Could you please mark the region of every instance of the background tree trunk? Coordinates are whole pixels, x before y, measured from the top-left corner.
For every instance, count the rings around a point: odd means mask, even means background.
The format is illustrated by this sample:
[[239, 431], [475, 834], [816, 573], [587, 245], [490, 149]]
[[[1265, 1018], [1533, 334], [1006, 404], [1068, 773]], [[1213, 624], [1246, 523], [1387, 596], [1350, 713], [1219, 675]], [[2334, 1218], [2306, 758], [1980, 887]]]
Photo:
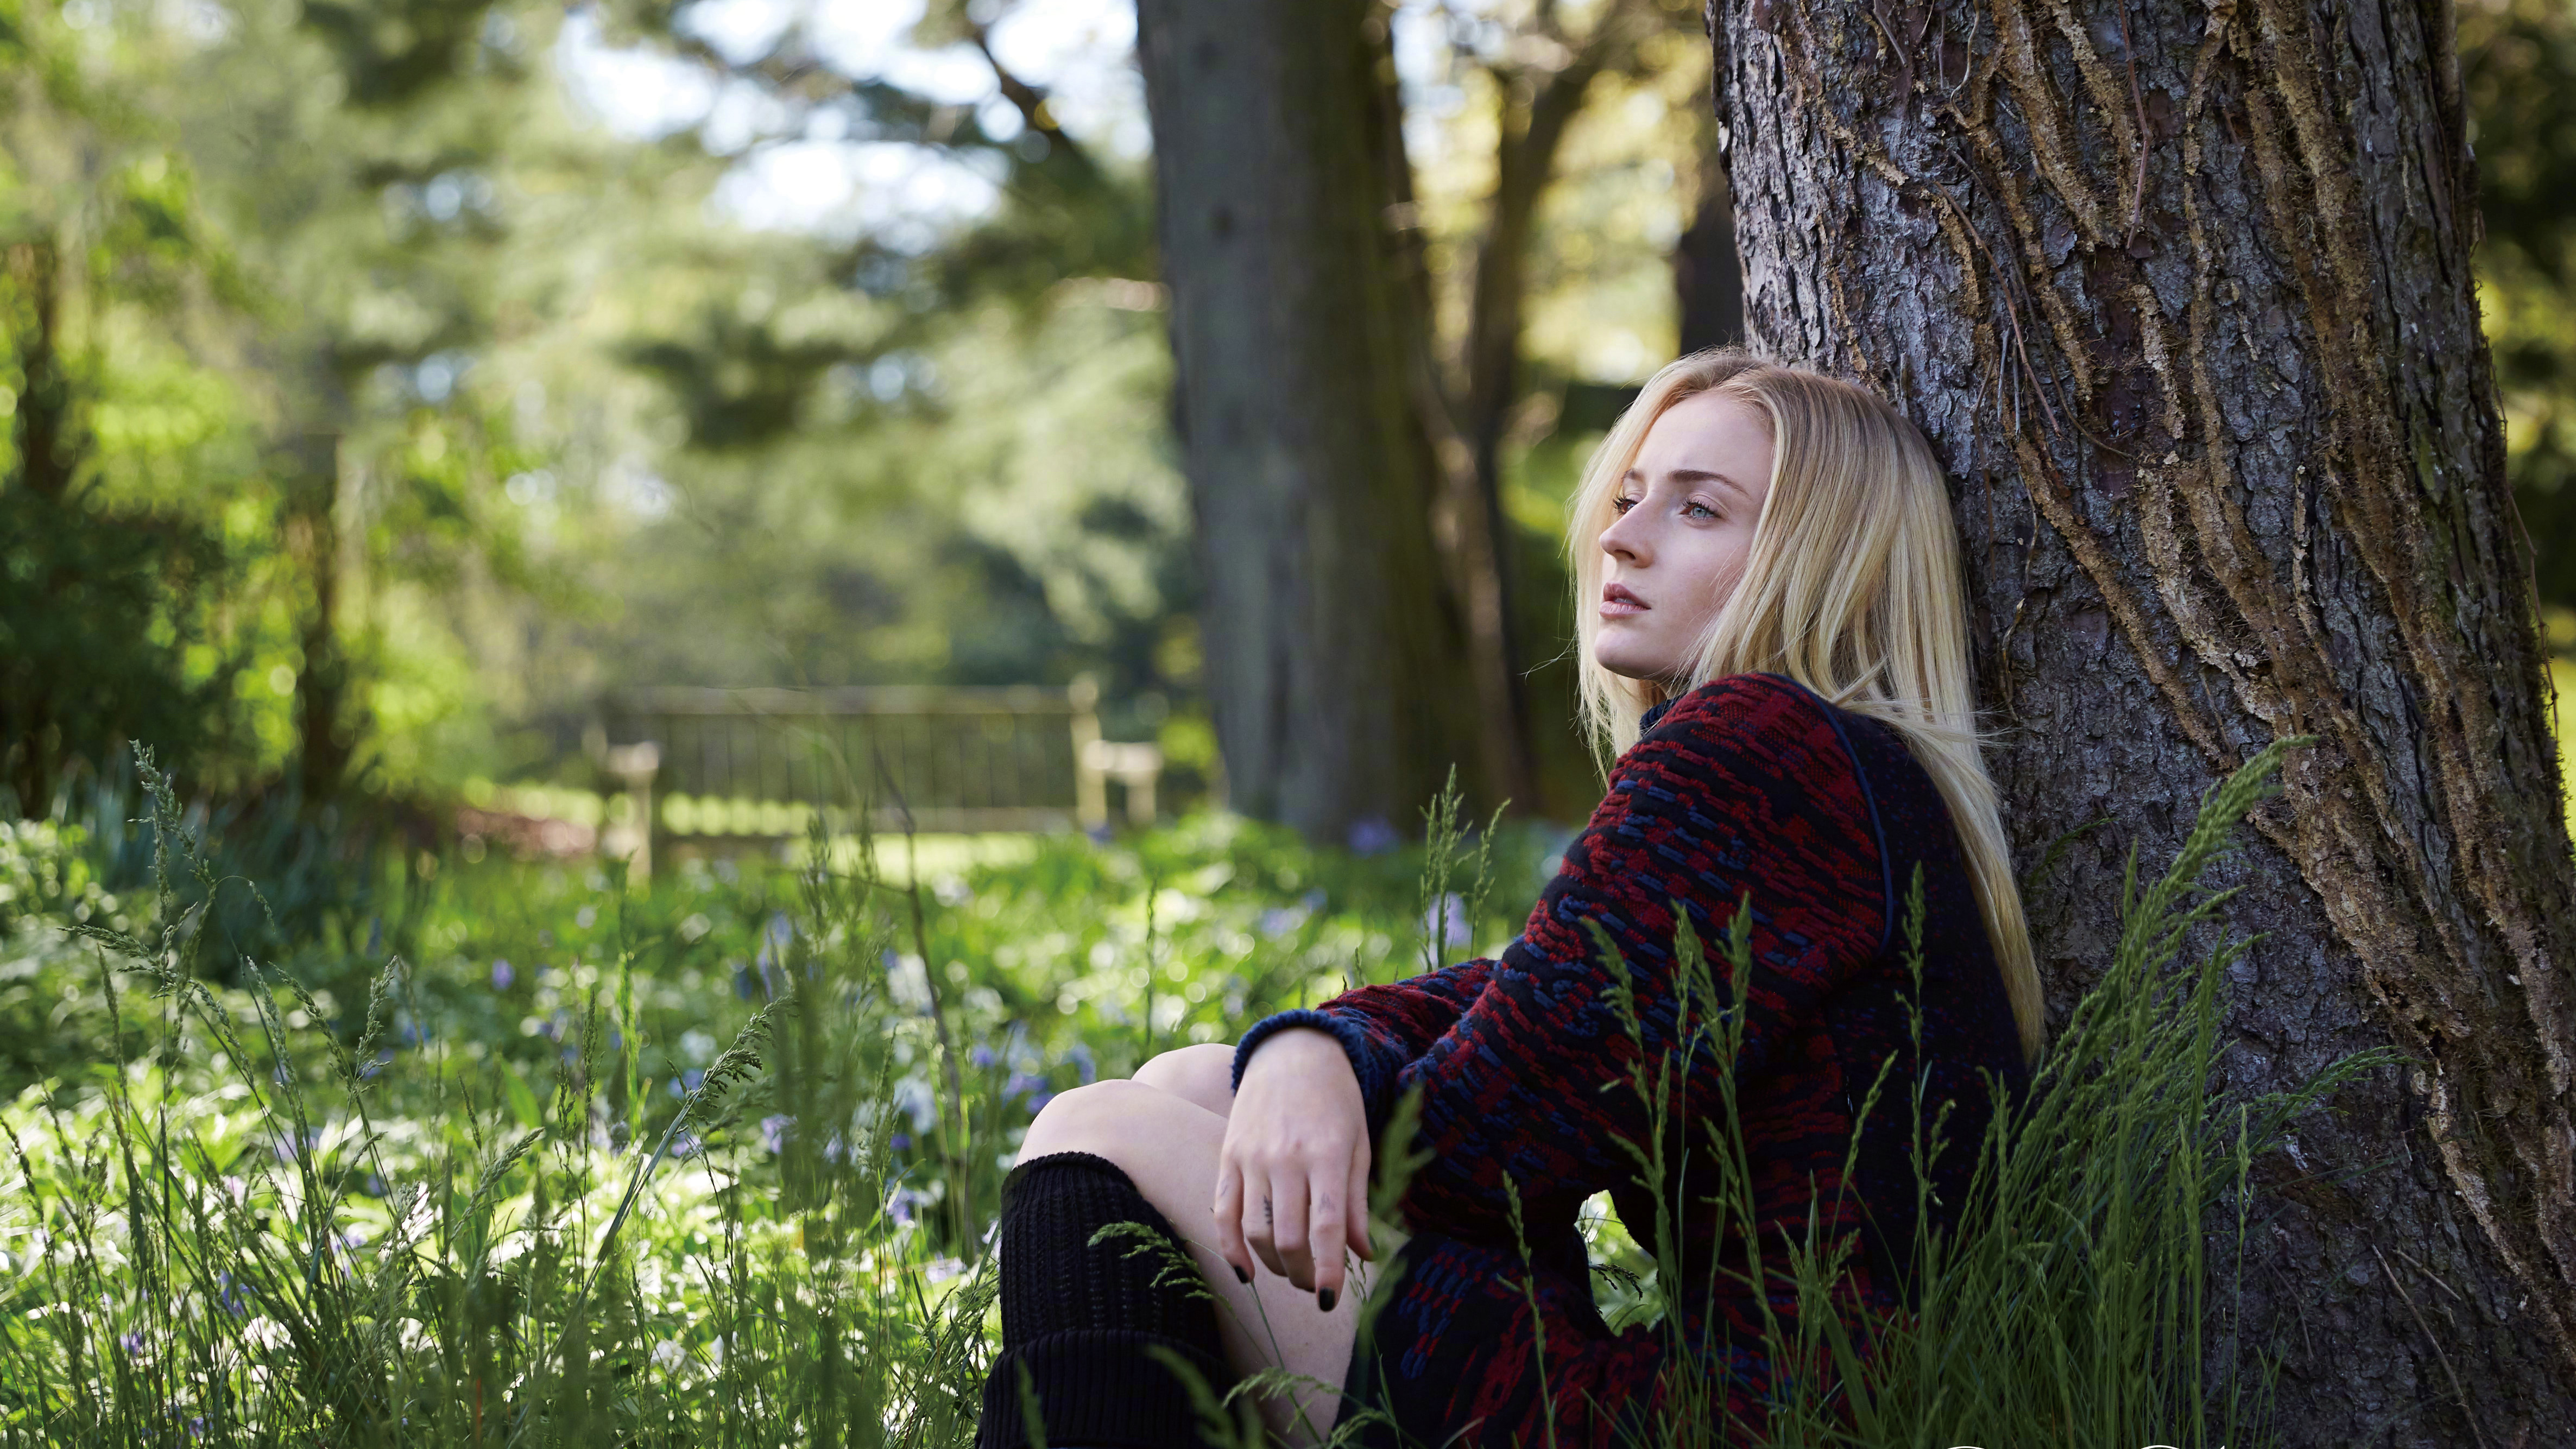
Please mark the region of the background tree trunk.
[[295, 677], [294, 706], [298, 729], [297, 781], [304, 806], [315, 810], [338, 797], [346, 784], [353, 722], [349, 717], [349, 660], [343, 646], [340, 589], [343, 548], [338, 507], [341, 491], [340, 435], [329, 431], [301, 434], [287, 452], [291, 480], [286, 489], [285, 537], [311, 592], [297, 626], [302, 661]]
[[1605, 0], [1582, 33], [1565, 32], [1553, 6], [1541, 6], [1531, 20], [1526, 44], [1484, 65], [1495, 91], [1495, 174], [1476, 246], [1465, 321], [1439, 430], [1447, 467], [1439, 537], [1456, 559], [1477, 661], [1501, 665], [1478, 683], [1492, 741], [1492, 771], [1502, 789], [1528, 808], [1540, 793], [1521, 675], [1522, 651], [1513, 635], [1508, 530], [1502, 503], [1505, 433], [1526, 389], [1522, 349], [1527, 322], [1530, 262], [1542, 204], [1557, 177], [1558, 158], [1568, 133], [1604, 77], [1637, 70], [1639, 42], [1666, 18], [1647, 0]]
[[1365, 0], [1270, 0], [1226, 4], [1141, 0], [1138, 49], [1154, 128], [1162, 269], [1171, 289], [1177, 424], [1198, 516], [1206, 591], [1207, 680], [1233, 807], [1331, 838], [1374, 816], [1405, 832], [1452, 762], [1481, 782], [1467, 631], [1429, 532], [1439, 469], [1411, 387], [1416, 292], [1400, 275], [1402, 217], [1381, 149], [1392, 125], [1384, 15]]
[[2560, 1444], [2576, 1432], [2576, 1136], [2569, 1123], [2571, 871], [2525, 539], [2502, 474], [2502, 440], [2468, 264], [2479, 226], [2447, 7], [2274, 0], [1830, 7], [1799, 0], [1716, 0], [1710, 15], [1754, 344], [1874, 383], [1923, 426], [1950, 470], [1968, 558], [1983, 696], [2009, 734], [1993, 758], [2025, 869], [2044, 843], [2095, 820], [2029, 902], [2057, 1011], [2088, 985], [2114, 938], [2122, 853], [2168, 859], [2208, 783], [2276, 736], [2309, 734], [2238, 864], [2232, 927], [2267, 933], [2235, 971], [2233, 1086], [2282, 1087], [2343, 1053], [2392, 1042], [2421, 1063], [2353, 1086], [2297, 1132], [2247, 1264], [2249, 1330], [2288, 1355], [2278, 1406], [2292, 1444]]
[[1684, 354], [1744, 340], [1744, 287], [1736, 240], [1732, 197], [1723, 161], [1712, 137], [1705, 154], [1698, 198], [1691, 223], [1678, 239], [1672, 259], [1678, 318], [1678, 351]]

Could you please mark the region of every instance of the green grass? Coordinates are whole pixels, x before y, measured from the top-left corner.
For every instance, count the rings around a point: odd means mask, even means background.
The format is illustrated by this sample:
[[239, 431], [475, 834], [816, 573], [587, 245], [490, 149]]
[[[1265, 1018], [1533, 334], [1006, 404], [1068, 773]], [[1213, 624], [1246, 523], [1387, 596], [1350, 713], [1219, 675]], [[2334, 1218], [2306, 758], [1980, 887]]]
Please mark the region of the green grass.
[[[1044, 1097], [1189, 1041], [1230, 1041], [1259, 1014], [1502, 943], [1547, 865], [1542, 833], [1465, 835], [1449, 811], [1425, 847], [1367, 857], [1309, 850], [1277, 830], [1206, 816], [1100, 847], [1077, 837], [1033, 841], [1016, 860], [902, 870], [903, 841], [813, 842], [806, 867], [690, 864], [629, 888], [616, 871], [385, 850], [349, 856], [270, 821], [208, 835], [164, 793], [138, 807], [0, 828], [0, 1253], [0, 1444], [965, 1445], [996, 1334], [988, 1244], [998, 1181]], [[1995, 1202], [1982, 1231], [1931, 1248], [1922, 1318], [1886, 1329], [1864, 1359], [1822, 1311], [1784, 1313], [1780, 1361], [1827, 1364], [1768, 1415], [1777, 1444], [2247, 1444], [2260, 1434], [2262, 1346], [2234, 1342], [2229, 1257], [2250, 1210], [2248, 1166], [2307, 1097], [2236, 1103], [2213, 1091], [2224, 944], [2183, 961], [2218, 899], [2193, 886], [2261, 785], [2256, 766], [2212, 801], [2185, 856], [2131, 905], [2117, 961], [2051, 1057], [2042, 1111], [1989, 1146]], [[1707, 1265], [1647, 1262], [1613, 1220], [1591, 1228], [1615, 1320], [1657, 1324], [1660, 1288]], [[1811, 1310], [1830, 1292], [1833, 1244], [1783, 1244], [1772, 1287]], [[297, 914], [272, 917], [249, 879], [282, 862], [296, 872]], [[1666, 1441], [1723, 1442], [1714, 1405], [1683, 1402]], [[1694, 979], [1699, 1001], [1718, 1008], [1732, 942]], [[1726, 1049], [1724, 1010], [1707, 1010], [1694, 1048]], [[1723, 1158], [1726, 1113], [1701, 1113]], [[1907, 1105], [1891, 1079], [1875, 1110]]]

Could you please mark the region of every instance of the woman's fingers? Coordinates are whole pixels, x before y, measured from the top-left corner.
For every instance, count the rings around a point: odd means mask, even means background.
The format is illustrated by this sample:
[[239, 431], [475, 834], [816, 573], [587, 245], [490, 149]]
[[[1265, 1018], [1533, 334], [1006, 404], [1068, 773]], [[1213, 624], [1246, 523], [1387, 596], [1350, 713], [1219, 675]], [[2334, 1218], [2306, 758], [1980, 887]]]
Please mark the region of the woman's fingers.
[[1272, 1177], [1259, 1165], [1247, 1164], [1244, 1170], [1244, 1203], [1241, 1214], [1242, 1233], [1259, 1264], [1275, 1274], [1285, 1275], [1286, 1267], [1277, 1250]]
[[1348, 1178], [1345, 1203], [1348, 1241], [1352, 1249], [1361, 1259], [1374, 1263], [1376, 1259], [1369, 1233], [1368, 1177], [1370, 1164], [1367, 1146], [1364, 1141], [1354, 1155]]
[[1314, 1290], [1314, 1269], [1309, 1249], [1309, 1179], [1307, 1173], [1293, 1168], [1271, 1174], [1268, 1183], [1275, 1199], [1269, 1206], [1273, 1251], [1279, 1271], [1299, 1290]]
[[1330, 1309], [1344, 1287], [1347, 1198], [1343, 1184], [1321, 1176], [1313, 1179], [1307, 1238], [1310, 1278], [1300, 1286], [1314, 1289], [1319, 1308]]
[[1240, 1280], [1248, 1284], [1251, 1280], [1253, 1256], [1246, 1244], [1242, 1225], [1243, 1174], [1231, 1160], [1221, 1154], [1213, 1210], [1218, 1253], [1234, 1270]]

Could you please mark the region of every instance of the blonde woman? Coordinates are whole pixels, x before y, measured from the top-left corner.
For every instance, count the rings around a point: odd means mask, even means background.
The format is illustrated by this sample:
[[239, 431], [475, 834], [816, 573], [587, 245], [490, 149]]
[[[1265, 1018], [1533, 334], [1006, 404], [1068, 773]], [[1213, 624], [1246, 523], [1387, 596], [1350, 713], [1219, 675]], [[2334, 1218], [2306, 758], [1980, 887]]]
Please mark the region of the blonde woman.
[[[1678, 1247], [1689, 1278], [1667, 1332], [1610, 1332], [1595, 1309], [1576, 1218], [1580, 1203], [1606, 1189], [1651, 1251], [1657, 1212], [1627, 1147], [1648, 1133], [1646, 1103], [1620, 1088], [1636, 1055], [1592, 929], [1606, 930], [1624, 962], [1651, 1061], [1675, 1035], [1674, 903], [1710, 943], [1749, 900], [1753, 961], [1743, 1054], [1732, 1066], [1766, 1248], [1804, 1230], [1813, 1201], [1827, 1235], [1857, 1236], [1852, 1300], [1882, 1309], [1902, 1302], [1915, 1233], [1910, 1114], [1859, 1109], [1884, 1060], [1911, 1072], [1901, 911], [1917, 863], [1926, 894], [1921, 1070], [1935, 1103], [1953, 1101], [1935, 1213], [1961, 1202], [1971, 1152], [1993, 1110], [1980, 1069], [2019, 1092], [2042, 1039], [2040, 987], [1974, 722], [1957, 546], [1941, 472], [1920, 434], [1880, 397], [1852, 384], [1726, 350], [1689, 356], [1659, 371], [1594, 455], [1570, 510], [1584, 717], [1608, 769], [1608, 794], [1505, 951], [1260, 1021], [1234, 1047], [1196, 1046], [1054, 1100], [1031, 1127], [1005, 1194], [1001, 1247], [1005, 1350], [988, 1386], [980, 1449], [1021, 1449], [1034, 1402], [1048, 1445], [1155, 1449], [1200, 1441], [1167, 1362], [1188, 1362], [1216, 1387], [1275, 1364], [1314, 1386], [1263, 1400], [1270, 1428], [1289, 1444], [1312, 1443], [1364, 1407], [1363, 1443], [1595, 1446], [1648, 1427], [1688, 1374], [1752, 1436], [1769, 1376], [1741, 1241], [1722, 1241], [1702, 1180], [1684, 1175]], [[1428, 1163], [1407, 1188], [1402, 1244], [1370, 1240], [1366, 1191], [1391, 1105], [1419, 1086]], [[1213, 1296], [1195, 1294], [1091, 1233], [1126, 1220], [1182, 1241]], [[1370, 1344], [1357, 1344], [1355, 1256], [1394, 1275]], [[1724, 1064], [1702, 1052], [1672, 1100], [1715, 1105]], [[1508, 1197], [1516, 1192], [1528, 1257], [1515, 1245]]]

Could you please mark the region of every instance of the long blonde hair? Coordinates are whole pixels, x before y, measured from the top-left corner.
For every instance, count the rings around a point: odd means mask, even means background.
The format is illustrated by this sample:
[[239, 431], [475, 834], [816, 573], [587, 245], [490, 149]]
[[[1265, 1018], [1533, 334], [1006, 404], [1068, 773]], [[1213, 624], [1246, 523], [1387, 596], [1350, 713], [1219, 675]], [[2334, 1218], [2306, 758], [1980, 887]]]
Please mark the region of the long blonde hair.
[[[1641, 714], [1666, 698], [1728, 675], [1759, 671], [1793, 678], [1830, 703], [1894, 726], [1950, 808], [2027, 1057], [2035, 1059], [2045, 1037], [2044, 1006], [2034, 956], [1976, 720], [1958, 544], [1942, 470], [1919, 431], [1881, 397], [1857, 385], [1729, 348], [1691, 354], [1659, 370], [1593, 454], [1569, 510], [1582, 723], [1603, 766], [1638, 739]], [[1684, 679], [1634, 680], [1605, 670], [1593, 657], [1604, 556], [1598, 540], [1616, 516], [1613, 504], [1652, 424], [1673, 404], [1707, 391], [1744, 401], [1768, 422], [1775, 462], [1740, 580], [1704, 635]]]

